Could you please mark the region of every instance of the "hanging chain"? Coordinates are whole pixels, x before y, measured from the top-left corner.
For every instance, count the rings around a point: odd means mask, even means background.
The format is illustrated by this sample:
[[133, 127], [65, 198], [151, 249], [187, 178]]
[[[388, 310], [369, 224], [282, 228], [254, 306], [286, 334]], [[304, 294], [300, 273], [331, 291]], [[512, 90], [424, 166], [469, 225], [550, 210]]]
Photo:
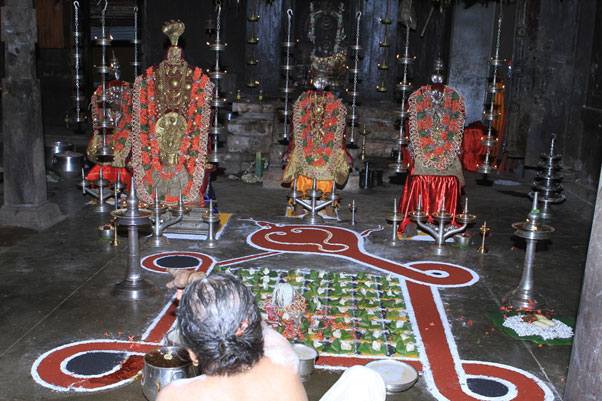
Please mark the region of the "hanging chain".
[[[104, 5], [102, 10], [101, 13], [101, 35], [104, 39], [105, 35], [105, 21], [106, 11], [108, 7], [108, 0], [104, 0]], [[103, 0], [100, 0], [97, 2], [97, 6], [100, 6], [100, 4]]]
[[[106, 73], [102, 72], [101, 74], [102, 78], [102, 102], [103, 108], [102, 115], [103, 115], [102, 119], [103, 123], [102, 129], [103, 141], [103, 147], [107, 147], [106, 128], [107, 114], [107, 110], [106, 106], [107, 102]], [[101, 39], [106, 40], [106, 13], [108, 6], [108, 1], [104, 0], [104, 6], [101, 13]], [[105, 67], [107, 66], [106, 61], [106, 42], [103, 42], [102, 47], [102, 59], [101, 66]], [[99, 6], [102, 0], [101, 0], [97, 3]]]
[[[104, 6], [101, 12], [101, 39], [107, 39], [106, 34], [106, 26], [105, 21], [106, 15], [106, 11], [108, 7], [108, 1], [106, 0], [104, 2]], [[102, 57], [101, 66], [106, 66], [106, 47], [107, 47], [105, 43], [103, 43], [102, 48]], [[102, 82], [103, 96], [106, 96], [105, 89], [106, 91], [106, 78], [105, 74], [101, 74], [103, 77]], [[101, 0], [96, 4], [100, 6]], [[103, 116], [104, 118], [104, 111]]]
[[501, 2], [500, 4], [500, 11], [498, 19], [498, 25], [496, 43], [496, 57], [497, 59], [499, 55], [499, 51], [501, 43], [501, 27], [503, 18], [502, 7]]
[[[405, 58], [409, 58], [409, 36], [410, 30], [409, 26], [406, 26], [406, 32], [405, 45], [404, 56]], [[403, 79], [404, 83], [405, 83], [407, 79], [408, 63], [404, 64]]]
[[[501, 43], [501, 29], [503, 17], [502, 13], [501, 4], [500, 2], [500, 13], [498, 19], [497, 35], [496, 40], [495, 59], [497, 60], [499, 58], [499, 54]], [[492, 85], [495, 86], [496, 82], [498, 66], [498, 65], [497, 61], [494, 65], [493, 77], [493, 81]]]
[[[362, 12], [358, 11], [356, 14], [356, 35], [355, 46], [354, 69], [353, 85], [352, 108], [352, 116], [355, 116], [356, 106], [356, 100], [358, 77], [359, 53], [360, 27], [360, 23]], [[354, 142], [355, 119], [351, 125], [350, 142], [352, 145]]]
[[138, 77], [138, 7], [136, 6], [133, 8], [134, 12], [134, 77]]
[[74, 9], [75, 41], [75, 67], [76, 77], [75, 81], [76, 91], [76, 121], [79, 123], [81, 120], [80, 90], [80, 52], [79, 45], [80, 47], [79, 28], [79, 3], [77, 0], [73, 2]]
[[217, 17], [216, 28], [216, 40], [220, 41], [221, 20], [220, 22], [221, 14], [221, 1], [217, 1], [216, 4]]
[[[221, 1], [217, 1], [216, 4], [217, 13], [216, 22], [216, 43], [220, 44], [221, 21]], [[220, 65], [220, 52], [216, 50], [215, 72], [219, 71]], [[219, 99], [219, 79], [215, 79], [215, 99]], [[217, 112], [216, 114], [216, 122], [217, 120]]]
[[286, 55], [285, 88], [284, 109], [285, 113], [284, 124], [284, 134], [283, 136], [285, 140], [288, 139], [288, 126], [289, 122], [288, 113], [289, 93], [288, 92], [290, 75], [289, 77], [290, 57], [290, 46], [289, 46], [291, 39], [291, 30], [293, 11], [289, 8], [287, 11], [287, 38]]
[[[502, 12], [501, 5], [500, 1], [500, 13], [498, 18], [498, 22], [496, 42], [495, 56], [494, 59], [495, 60], [494, 64], [492, 80], [491, 84], [492, 88], [496, 87], [497, 82], [498, 64], [499, 54], [501, 43], [501, 29], [503, 17]], [[490, 113], [493, 114], [494, 112], [494, 102], [495, 94], [493, 94], [490, 105]], [[491, 133], [493, 123], [490, 119], [489, 124], [489, 133]], [[489, 147], [487, 151], [489, 154]]]
[[[213, 154], [217, 159], [218, 151], [218, 139], [219, 133], [218, 129], [219, 125], [219, 104], [218, 100], [220, 99], [219, 90], [219, 85], [220, 77], [217, 75], [214, 81], [214, 99], [215, 101], [213, 109], [213, 144], [212, 142], [213, 150]], [[221, 46], [221, 13], [222, 9], [220, 0], [216, 0], [216, 44]], [[216, 51], [216, 56], [214, 73], [219, 74], [220, 66], [220, 50]]]

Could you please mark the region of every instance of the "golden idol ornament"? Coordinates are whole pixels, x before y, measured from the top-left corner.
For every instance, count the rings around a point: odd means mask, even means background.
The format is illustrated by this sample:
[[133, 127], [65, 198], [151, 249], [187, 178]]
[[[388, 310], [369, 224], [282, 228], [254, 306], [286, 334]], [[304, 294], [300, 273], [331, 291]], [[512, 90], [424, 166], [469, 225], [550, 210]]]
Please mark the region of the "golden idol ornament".
[[185, 26], [183, 22], [179, 21], [170, 20], [164, 24], [162, 28], [162, 32], [168, 37], [172, 46], [177, 46], [178, 44], [179, 37], [183, 34], [185, 30]]

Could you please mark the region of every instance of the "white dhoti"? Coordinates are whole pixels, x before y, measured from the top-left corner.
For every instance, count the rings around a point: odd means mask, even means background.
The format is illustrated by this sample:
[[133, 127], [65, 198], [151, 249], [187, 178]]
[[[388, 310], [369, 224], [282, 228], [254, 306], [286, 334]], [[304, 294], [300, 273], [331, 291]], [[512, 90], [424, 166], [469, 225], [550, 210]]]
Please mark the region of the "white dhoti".
[[322, 397], [319, 401], [385, 401], [386, 397], [386, 389], [384, 381], [380, 374], [374, 370], [361, 365], [357, 365], [347, 369], [332, 387]]

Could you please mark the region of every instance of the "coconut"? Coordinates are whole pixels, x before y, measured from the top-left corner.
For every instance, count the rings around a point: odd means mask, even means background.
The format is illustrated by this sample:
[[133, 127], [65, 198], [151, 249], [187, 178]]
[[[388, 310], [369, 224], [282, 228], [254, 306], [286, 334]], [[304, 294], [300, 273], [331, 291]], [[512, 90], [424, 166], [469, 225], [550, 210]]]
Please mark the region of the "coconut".
[[287, 307], [293, 303], [295, 299], [296, 290], [288, 283], [277, 283], [273, 291], [272, 298], [272, 302], [277, 306], [281, 308]]

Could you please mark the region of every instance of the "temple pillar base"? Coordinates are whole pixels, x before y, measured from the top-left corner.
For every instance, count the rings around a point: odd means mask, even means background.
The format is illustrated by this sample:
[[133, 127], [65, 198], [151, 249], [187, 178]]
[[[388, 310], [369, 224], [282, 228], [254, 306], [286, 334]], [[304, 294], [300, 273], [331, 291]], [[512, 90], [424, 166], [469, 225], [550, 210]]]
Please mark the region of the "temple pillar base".
[[55, 203], [47, 202], [38, 205], [3, 205], [0, 209], [0, 226], [18, 227], [42, 230], [47, 228], [63, 220], [65, 217]]

